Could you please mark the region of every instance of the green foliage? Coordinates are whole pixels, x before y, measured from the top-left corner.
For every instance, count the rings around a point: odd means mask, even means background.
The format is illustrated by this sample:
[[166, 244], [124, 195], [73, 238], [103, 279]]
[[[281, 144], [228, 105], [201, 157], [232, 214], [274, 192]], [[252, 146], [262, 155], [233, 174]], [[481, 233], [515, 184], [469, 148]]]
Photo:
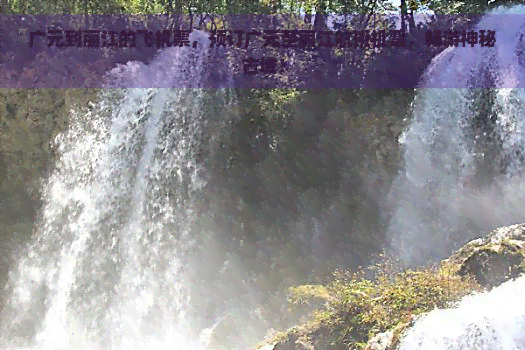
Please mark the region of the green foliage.
[[[326, 285], [306, 285], [289, 288], [289, 300], [292, 307], [297, 307], [314, 299], [321, 299], [326, 303], [308, 322], [278, 335], [270, 341], [271, 343], [281, 341], [288, 338], [310, 338], [316, 348], [331, 349], [364, 348], [368, 340], [378, 333], [397, 328], [398, 334], [413, 316], [425, 313], [437, 308], [446, 308], [463, 297], [482, 288], [469, 278], [463, 278], [442, 269], [425, 268], [417, 270], [400, 270], [400, 264], [389, 258], [383, 257], [380, 262], [366, 270], [360, 268], [357, 272], [337, 271], [334, 275], [334, 280]], [[369, 279], [365, 277], [371, 271], [375, 273], [375, 278]]]
[[296, 306], [302, 304], [309, 302], [316, 299], [326, 302], [329, 302], [331, 298], [331, 294], [329, 290], [326, 286], [318, 285], [301, 285], [303, 286], [290, 287], [290, 296], [289, 301], [290, 305]]
[[505, 1], [507, 0], [493, 1], [469, 0], [462, 1], [444, 0], [425, 0], [426, 4], [428, 8], [440, 14], [483, 14], [501, 5], [508, 6], [512, 6], [523, 2], [518, 0]]
[[371, 11], [388, 10], [392, 8], [387, 0], [372, 1], [368, 0], [353, 1], [343, 0], [331, 0], [327, 1], [315, 0], [254, 0], [216, 1], [194, 0], [189, 1], [173, 0], [111, 0], [107, 1], [91, 0], [60, 0], [56, 1], [46, 0], [34, 2], [30, 2], [23, 0], [2, 0], [2, 13], [17, 14], [153, 14], [166, 13], [187, 14], [191, 13], [196, 14], [208, 13], [217, 14], [255, 14], [300, 13], [304, 11], [311, 14], [315, 11], [325, 13], [367, 13]]

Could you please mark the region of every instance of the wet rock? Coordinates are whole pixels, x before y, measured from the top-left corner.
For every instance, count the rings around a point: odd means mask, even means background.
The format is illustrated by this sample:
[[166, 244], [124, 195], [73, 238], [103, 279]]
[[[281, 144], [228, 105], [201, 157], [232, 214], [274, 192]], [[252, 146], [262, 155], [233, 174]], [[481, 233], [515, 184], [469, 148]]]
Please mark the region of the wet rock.
[[420, 315], [412, 315], [408, 322], [404, 322], [400, 324], [393, 329], [382, 333], [380, 333], [370, 339], [366, 345], [365, 350], [397, 350], [400, 343], [402, 337], [409, 328], [413, 326], [416, 321], [422, 316]]
[[365, 350], [391, 350], [395, 349], [396, 339], [395, 335], [393, 331], [386, 331], [388, 332], [381, 333], [373, 337], [368, 343]]
[[280, 342], [270, 345], [266, 345], [258, 350], [315, 350], [314, 346], [308, 342], [304, 340], [299, 339], [295, 339], [291, 337]]
[[456, 273], [461, 276], [470, 276], [483, 287], [491, 288], [499, 285], [510, 279], [516, 278], [524, 271], [525, 263], [525, 224], [520, 224], [499, 228], [493, 231], [485, 237], [474, 240], [468, 243], [453, 254], [450, 258], [443, 261], [441, 265], [451, 267], [451, 272]]

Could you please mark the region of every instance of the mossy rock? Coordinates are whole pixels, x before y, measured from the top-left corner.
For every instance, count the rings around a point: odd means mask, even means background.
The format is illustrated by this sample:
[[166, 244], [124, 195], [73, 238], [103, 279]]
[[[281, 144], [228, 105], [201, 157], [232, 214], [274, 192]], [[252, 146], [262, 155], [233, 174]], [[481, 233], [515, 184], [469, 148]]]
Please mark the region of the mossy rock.
[[468, 243], [456, 252], [448, 259], [444, 260], [441, 264], [441, 269], [448, 269], [450, 273], [458, 274], [460, 276], [472, 276], [477, 283], [486, 288], [491, 288], [499, 285], [510, 279], [516, 278], [525, 271], [525, 224], [519, 224], [506, 227], [498, 228], [485, 237], [474, 240]]
[[296, 327], [290, 329], [286, 332], [280, 334], [270, 342], [254, 349], [261, 350], [312, 350], [314, 349], [313, 345], [308, 342], [304, 335], [302, 335], [298, 328]]
[[313, 345], [306, 341], [302, 339], [295, 339], [289, 338], [284, 341], [278, 343], [273, 346], [273, 350], [314, 350], [314, 349]]

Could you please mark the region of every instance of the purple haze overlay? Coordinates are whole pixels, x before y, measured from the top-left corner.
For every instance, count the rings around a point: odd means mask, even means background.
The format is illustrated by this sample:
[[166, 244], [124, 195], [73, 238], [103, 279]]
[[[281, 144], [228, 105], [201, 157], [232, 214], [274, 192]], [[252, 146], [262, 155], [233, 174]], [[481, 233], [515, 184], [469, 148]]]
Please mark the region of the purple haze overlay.
[[[369, 37], [365, 48], [362, 42], [353, 47], [335, 49], [347, 35], [354, 39], [352, 30], [366, 28], [363, 24], [369, 17], [355, 15], [347, 20], [353, 24], [347, 33], [337, 33], [334, 27], [329, 34], [332, 47], [323, 46], [327, 33], [317, 33], [315, 47], [309, 47], [304, 40], [293, 42], [294, 47], [265, 47], [264, 43], [271, 30], [280, 31], [287, 29], [287, 24], [300, 22], [302, 17], [293, 15], [264, 16], [244, 15], [213, 15], [229, 24], [232, 41], [230, 46], [210, 46], [206, 63], [208, 75], [194, 87], [195, 82], [157, 79], [146, 85], [143, 79], [133, 80], [131, 67], [148, 65], [160, 69], [158, 62], [167, 51], [194, 50], [192, 42], [183, 47], [166, 47], [166, 42], [179, 42], [176, 37], [184, 34], [178, 30], [204, 29], [213, 41], [220, 33], [211, 34], [205, 24], [211, 20], [209, 15], [180, 16], [174, 25], [173, 18], [163, 15], [140, 16], [136, 15], [10, 15], [0, 17], [1, 33], [0, 88], [101, 88], [108, 87], [131, 88], [315, 88], [452, 88], [503, 88], [522, 87], [525, 81], [522, 36], [525, 19], [523, 15], [446, 15], [434, 15], [434, 20], [430, 22], [425, 14], [416, 19], [416, 23], [427, 22], [428, 27], [417, 28], [405, 34], [406, 46], [396, 46], [396, 32], [390, 31], [384, 32], [382, 48], [376, 48]], [[451, 29], [456, 30], [458, 47], [436, 46], [429, 43], [429, 32], [439, 30], [444, 36]], [[86, 47], [89, 33], [84, 30], [106, 31], [105, 37], [95, 33], [101, 43], [108, 42], [107, 47]], [[267, 59], [258, 65], [258, 75], [246, 75], [246, 59]], [[489, 31], [495, 32], [496, 41], [490, 46], [482, 45], [481, 37]], [[365, 71], [358, 64], [367, 51], [376, 50]], [[261, 36], [251, 35], [249, 44], [246, 48], [246, 33], [256, 30], [261, 32]], [[56, 39], [50, 47], [49, 43], [61, 35], [61, 43], [68, 42], [68, 46], [57, 47]], [[77, 30], [82, 30], [81, 46], [75, 45]], [[125, 79], [113, 79], [118, 74], [131, 75]], [[277, 63], [276, 70], [272, 71], [271, 61], [274, 57]], [[390, 21], [400, 21], [394, 14], [390, 16]], [[241, 41], [236, 30], [242, 31]], [[116, 47], [110, 44], [112, 36]], [[305, 38], [305, 32], [300, 31], [301, 37]], [[172, 32], [161, 32], [172, 28]], [[480, 72], [484, 78], [479, 80]]]

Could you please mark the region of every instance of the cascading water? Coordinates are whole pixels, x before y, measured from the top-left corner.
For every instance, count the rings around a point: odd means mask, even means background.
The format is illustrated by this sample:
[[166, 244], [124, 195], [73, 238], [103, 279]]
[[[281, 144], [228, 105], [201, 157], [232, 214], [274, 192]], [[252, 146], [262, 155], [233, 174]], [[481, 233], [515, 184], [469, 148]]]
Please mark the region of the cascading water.
[[417, 322], [413, 328], [409, 330], [401, 342], [399, 349], [404, 350], [502, 350], [525, 350], [525, 278], [523, 277], [512, 281], [509, 281], [489, 292], [481, 294], [465, 297], [456, 308], [444, 310], [437, 310], [430, 313]]
[[[525, 116], [523, 112], [525, 105], [525, 67], [522, 63], [523, 48], [519, 40], [525, 28], [525, 6], [517, 6], [509, 9], [500, 8], [482, 19], [477, 28], [496, 30], [497, 40], [494, 48], [449, 48], [436, 58], [427, 72], [425, 80], [435, 86], [451, 87], [456, 84], [466, 89], [437, 88], [420, 90], [414, 105], [414, 120], [402, 139], [405, 150], [406, 173], [398, 175], [390, 199], [395, 207], [388, 232], [394, 252], [409, 266], [419, 265], [437, 261], [450, 255], [458, 245], [487, 233], [497, 227], [523, 222], [525, 217], [525, 187], [523, 179], [525, 136]], [[452, 350], [525, 349], [525, 277], [520, 277], [488, 292], [466, 297], [454, 309], [433, 311], [418, 321], [402, 340], [399, 349]], [[503, 89], [468, 89], [482, 86], [484, 79], [491, 79]]]
[[[44, 188], [45, 205], [32, 242], [25, 255], [11, 272], [8, 290], [10, 296], [1, 315], [0, 344], [1, 349], [44, 349], [48, 350], [83, 349], [206, 349], [206, 339], [189, 339], [184, 309], [190, 300], [181, 277], [185, 252], [191, 244], [189, 230], [195, 218], [192, 212], [192, 194], [206, 183], [204, 172], [196, 160], [203, 125], [206, 121], [202, 114], [203, 89], [151, 89], [106, 90], [99, 104], [87, 115], [76, 115], [70, 129], [56, 140], [60, 156], [55, 169]], [[202, 86], [209, 43], [204, 32], [193, 32], [190, 39], [199, 43], [197, 47], [174, 48], [163, 51], [150, 66], [133, 63], [114, 71], [108, 86], [168, 86], [172, 82], [194, 87]], [[209, 329], [201, 333], [209, 336]]]
[[[206, 182], [195, 155], [204, 121], [201, 115], [203, 90], [157, 89], [106, 91], [99, 105], [87, 115], [76, 116], [70, 129], [56, 140], [61, 156], [44, 189], [45, 206], [31, 245], [11, 273], [6, 306], [0, 315], [0, 348], [5, 349], [65, 350], [70, 349], [206, 349], [210, 328], [201, 332], [203, 339], [188, 337], [188, 323], [184, 311], [190, 300], [182, 276], [185, 254], [192, 242], [189, 231], [195, 217], [192, 211], [192, 197]], [[451, 86], [451, 82], [469, 88], [478, 87], [482, 77], [512, 88], [493, 90], [490, 103], [480, 106], [479, 98], [489, 98], [473, 89], [422, 89], [414, 105], [414, 121], [404, 137], [406, 172], [396, 179], [390, 201], [394, 208], [388, 233], [396, 254], [408, 264], [417, 265], [444, 258], [459, 244], [499, 226], [523, 221], [522, 205], [525, 201], [525, 186], [522, 179], [525, 120], [522, 116], [525, 105], [525, 71], [518, 43], [523, 27], [503, 17], [488, 16], [479, 24], [479, 28], [496, 30], [498, 38], [495, 48], [468, 48], [448, 49], [434, 61], [425, 78], [432, 85]], [[465, 298], [456, 309], [432, 312], [415, 326], [403, 340], [400, 349], [524, 349], [525, 278], [509, 282], [491, 292]], [[204, 61], [208, 53], [207, 39], [203, 33], [193, 33], [193, 39], [202, 43], [196, 48], [174, 48], [166, 51], [149, 66], [131, 63], [114, 72], [108, 87], [127, 86], [168, 86], [182, 82], [197, 87], [205, 75]], [[482, 109], [487, 115], [488, 132], [477, 133], [475, 126]], [[524, 14], [525, 5], [498, 11], [494, 14]]]
[[[516, 44], [525, 28], [524, 16], [510, 16], [516, 14], [525, 13], [525, 6], [517, 6], [510, 9], [499, 9], [482, 19], [477, 27], [496, 31], [497, 39], [495, 47], [473, 47], [449, 48], [435, 58], [427, 72], [413, 106], [413, 120], [410, 127], [403, 135], [400, 141], [404, 150], [405, 171], [396, 178], [389, 200], [393, 212], [387, 234], [397, 255], [409, 265], [419, 265], [445, 258], [460, 244], [500, 226], [523, 221], [522, 201], [525, 190], [522, 179], [525, 120], [522, 116], [525, 105], [525, 92], [520, 86], [525, 84], [525, 66], [520, 64], [521, 53]], [[492, 79], [497, 85], [507, 87], [500, 89], [475, 89], [483, 84], [484, 79]], [[423, 88], [426, 86], [443, 86], [446, 88]], [[454, 86], [465, 87], [459, 89], [449, 88]]]

